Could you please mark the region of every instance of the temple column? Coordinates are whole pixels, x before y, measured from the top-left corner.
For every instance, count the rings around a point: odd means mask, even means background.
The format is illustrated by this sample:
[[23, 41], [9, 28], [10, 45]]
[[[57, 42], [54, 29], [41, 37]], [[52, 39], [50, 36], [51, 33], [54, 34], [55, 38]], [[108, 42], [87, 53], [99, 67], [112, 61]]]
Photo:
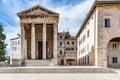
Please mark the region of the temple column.
[[57, 33], [58, 29], [57, 31], [58, 24], [56, 23], [54, 23], [53, 28], [53, 57], [57, 59]]
[[35, 28], [34, 23], [32, 23], [31, 30], [31, 59], [35, 59]]
[[42, 32], [43, 36], [42, 35], [43, 42], [43, 59], [46, 59], [46, 23], [44, 21], [43, 26], [43, 34]]
[[27, 39], [25, 39], [25, 59], [27, 59]]
[[24, 44], [25, 38], [25, 34], [24, 25], [25, 24], [21, 23], [21, 58], [24, 59], [25, 49]]

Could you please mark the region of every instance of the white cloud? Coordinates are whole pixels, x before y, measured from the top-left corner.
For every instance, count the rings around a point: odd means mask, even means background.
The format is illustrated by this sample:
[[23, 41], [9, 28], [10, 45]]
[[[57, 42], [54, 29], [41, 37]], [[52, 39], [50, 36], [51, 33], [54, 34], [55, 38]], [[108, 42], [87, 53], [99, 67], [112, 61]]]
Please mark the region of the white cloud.
[[75, 5], [74, 6], [70, 5], [59, 7], [53, 8], [53, 10], [54, 10], [59, 13], [60, 13], [60, 18], [59, 31], [62, 31], [67, 29], [68, 30], [69, 30], [72, 35], [76, 35], [77, 32], [80, 27], [80, 26], [89, 10], [91, 7], [94, 1], [95, 0], [86, 0], [86, 1], [79, 3]]
[[9, 50], [10, 46], [10, 39], [13, 38], [17, 37], [17, 33], [20, 33], [20, 27], [18, 26], [14, 27], [9, 25], [10, 26], [8, 26], [4, 28], [4, 32], [6, 35], [6, 41], [5, 41], [8, 45], [7, 47]]

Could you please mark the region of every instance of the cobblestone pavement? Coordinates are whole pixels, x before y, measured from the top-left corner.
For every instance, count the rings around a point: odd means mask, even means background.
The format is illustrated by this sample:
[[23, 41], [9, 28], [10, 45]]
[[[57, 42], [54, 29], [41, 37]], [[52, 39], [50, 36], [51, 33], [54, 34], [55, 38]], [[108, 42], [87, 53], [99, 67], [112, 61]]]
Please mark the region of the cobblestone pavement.
[[74, 74], [70, 73], [72, 74], [0, 74], [0, 80], [120, 80], [120, 74], [116, 73], [112, 74]]

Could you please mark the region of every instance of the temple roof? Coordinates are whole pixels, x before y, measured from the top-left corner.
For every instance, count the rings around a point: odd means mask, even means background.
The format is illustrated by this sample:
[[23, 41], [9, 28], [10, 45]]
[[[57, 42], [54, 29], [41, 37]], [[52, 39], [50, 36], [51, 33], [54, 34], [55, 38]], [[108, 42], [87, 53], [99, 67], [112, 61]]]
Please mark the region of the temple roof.
[[20, 17], [27, 16], [59, 16], [59, 14], [50, 10], [48, 10], [48, 9], [43, 7], [39, 5], [37, 5], [35, 6], [30, 8], [26, 10], [22, 11], [16, 14]]

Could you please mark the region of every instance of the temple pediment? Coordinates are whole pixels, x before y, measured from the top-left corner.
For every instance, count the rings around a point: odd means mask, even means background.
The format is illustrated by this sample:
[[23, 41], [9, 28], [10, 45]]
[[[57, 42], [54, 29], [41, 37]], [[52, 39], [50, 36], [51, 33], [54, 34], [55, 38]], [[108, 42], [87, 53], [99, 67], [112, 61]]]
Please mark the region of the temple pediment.
[[22, 11], [16, 14], [20, 17], [29, 16], [45, 16], [43, 15], [48, 16], [59, 16], [59, 14], [50, 10], [49, 10], [46, 8], [44, 8], [38, 5], [35, 6], [29, 9]]

